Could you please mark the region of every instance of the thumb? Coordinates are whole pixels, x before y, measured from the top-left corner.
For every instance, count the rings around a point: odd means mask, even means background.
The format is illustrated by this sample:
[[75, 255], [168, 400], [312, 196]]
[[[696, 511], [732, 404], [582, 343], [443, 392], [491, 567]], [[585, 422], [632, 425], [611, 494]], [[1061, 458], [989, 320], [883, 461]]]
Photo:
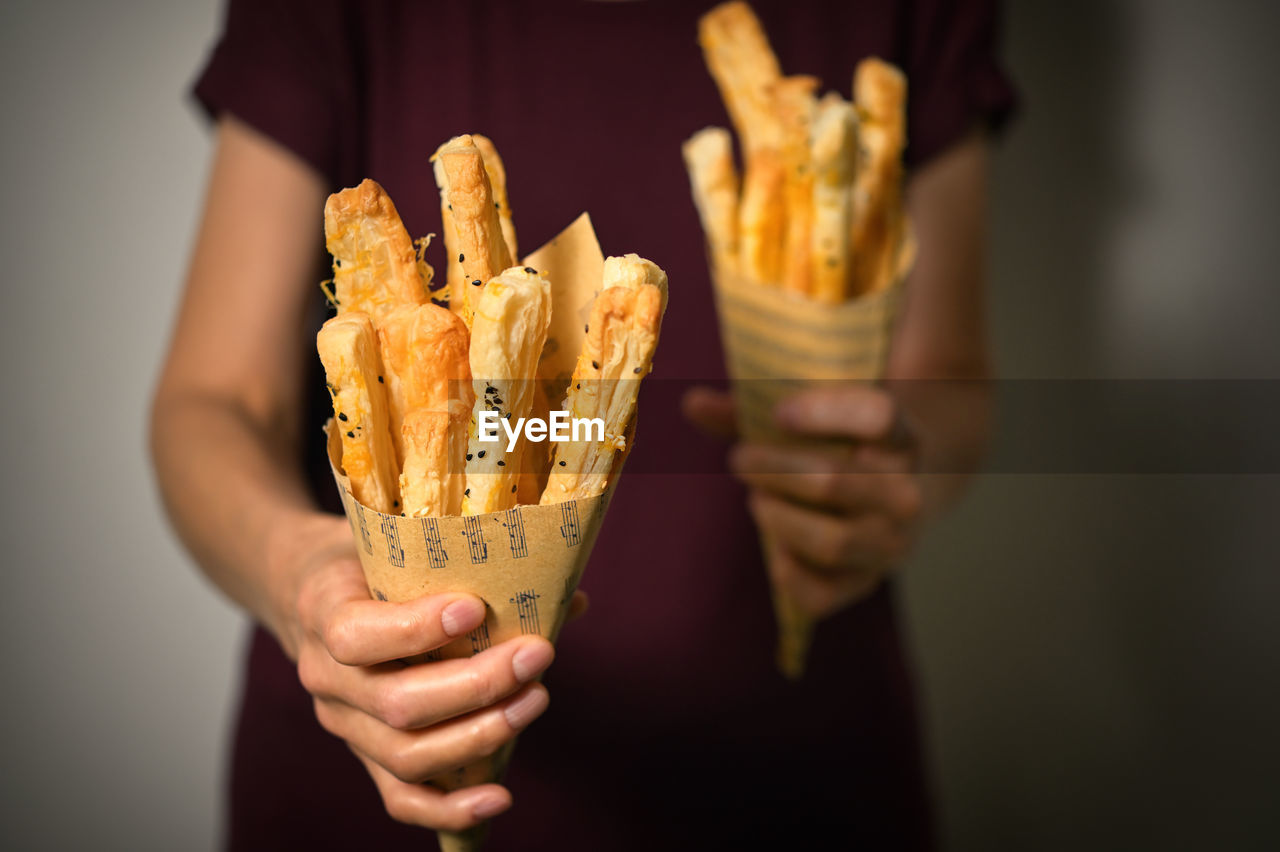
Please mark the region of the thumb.
[[695, 386], [686, 391], [681, 400], [682, 412], [687, 419], [707, 434], [728, 440], [737, 438], [736, 406], [731, 394], [705, 386]]

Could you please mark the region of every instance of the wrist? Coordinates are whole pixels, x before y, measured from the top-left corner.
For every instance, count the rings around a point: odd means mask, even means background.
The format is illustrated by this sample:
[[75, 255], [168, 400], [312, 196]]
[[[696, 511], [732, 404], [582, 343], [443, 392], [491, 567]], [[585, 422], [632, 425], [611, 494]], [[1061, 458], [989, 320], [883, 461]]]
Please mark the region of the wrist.
[[296, 659], [304, 628], [299, 624], [298, 609], [299, 593], [308, 574], [325, 563], [325, 555], [351, 545], [351, 533], [344, 517], [308, 509], [288, 508], [272, 519], [265, 541], [266, 601], [260, 616], [263, 626], [274, 635], [290, 658]]

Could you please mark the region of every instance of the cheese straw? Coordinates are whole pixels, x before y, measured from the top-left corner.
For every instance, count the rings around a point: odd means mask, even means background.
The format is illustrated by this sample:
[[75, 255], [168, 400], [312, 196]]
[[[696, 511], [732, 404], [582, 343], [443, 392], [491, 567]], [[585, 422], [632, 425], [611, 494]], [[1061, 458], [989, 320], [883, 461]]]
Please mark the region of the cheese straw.
[[581, 440], [556, 443], [550, 477], [540, 501], [543, 505], [596, 496], [604, 492], [617, 453], [627, 448], [625, 434], [635, 409], [641, 379], [649, 373], [666, 303], [667, 276], [657, 265], [634, 254], [609, 258], [604, 262], [603, 289], [593, 303], [587, 332], [564, 404], [572, 419], [603, 419], [603, 441]]
[[[462, 502], [462, 514], [470, 515], [501, 511], [516, 505], [517, 479], [521, 469], [517, 453], [508, 451], [507, 435], [500, 420], [512, 428], [530, 413], [534, 395], [534, 383], [551, 316], [551, 284], [545, 276], [530, 268], [512, 267], [487, 283], [476, 307], [471, 331], [470, 364], [476, 398], [468, 429], [469, 437], [466, 458], [466, 486]], [[482, 441], [482, 414], [493, 411], [498, 441]]]

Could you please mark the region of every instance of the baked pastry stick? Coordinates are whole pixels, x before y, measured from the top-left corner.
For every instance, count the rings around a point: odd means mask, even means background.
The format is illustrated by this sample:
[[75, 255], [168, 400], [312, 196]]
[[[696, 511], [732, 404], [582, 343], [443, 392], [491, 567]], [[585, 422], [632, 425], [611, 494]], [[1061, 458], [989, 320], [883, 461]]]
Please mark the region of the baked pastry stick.
[[818, 78], [809, 76], [789, 76], [776, 81], [769, 89], [772, 106], [781, 129], [779, 152], [784, 170], [784, 232], [781, 271], [782, 289], [808, 296], [812, 288], [811, 251], [813, 219], [813, 194], [814, 180], [810, 152], [810, 134], [817, 106], [814, 94], [819, 84]]
[[715, 7], [700, 18], [698, 25], [698, 38], [709, 70], [718, 86], [747, 158], [759, 148], [776, 148], [775, 124], [767, 93], [768, 87], [782, 76], [779, 65], [758, 18], [745, 2], [727, 2]]
[[[453, 215], [448, 195], [448, 179], [440, 153], [451, 145], [457, 144], [462, 137], [455, 137], [440, 146], [431, 158], [434, 177], [440, 192], [443, 236], [447, 258], [446, 275], [447, 293], [451, 298], [451, 308], [454, 304], [453, 294], [457, 294], [457, 307], [459, 311], [465, 302], [463, 264], [459, 260], [458, 238], [453, 221]], [[481, 134], [472, 134], [470, 138], [475, 146], [480, 150], [498, 212], [501, 228], [511, 261], [518, 257], [515, 231], [507, 194], [505, 166], [491, 140]]]
[[535, 379], [551, 316], [551, 285], [546, 276], [532, 269], [515, 267], [488, 281], [477, 304], [471, 331], [470, 362], [475, 398], [468, 429], [469, 438], [466, 456], [466, 484], [462, 504], [462, 514], [471, 515], [506, 510], [516, 505], [517, 479], [520, 473], [518, 447], [508, 454], [505, 428], [498, 424], [496, 441], [479, 441], [481, 412], [492, 411], [514, 429], [521, 419], [529, 416], [535, 392]]
[[513, 259], [507, 248], [498, 211], [481, 152], [470, 135], [463, 135], [452, 140], [439, 150], [437, 155], [444, 173], [446, 197], [456, 241], [456, 255], [461, 266], [463, 279], [458, 288], [450, 288], [450, 307], [470, 327], [483, 285], [512, 265]]
[[471, 408], [454, 399], [447, 410], [416, 409], [408, 413], [401, 428], [405, 459], [399, 482], [403, 512], [410, 517], [432, 517], [460, 515], [465, 481], [464, 457], [467, 445], [467, 422]]
[[[324, 212], [327, 249], [334, 258], [333, 296], [338, 312], [363, 311], [378, 323], [391, 310], [400, 305], [426, 303], [429, 299], [425, 281], [419, 269], [415, 248], [391, 200], [380, 185], [372, 180], [366, 179], [356, 187], [344, 189], [329, 196]], [[429, 275], [430, 267], [423, 264]]]
[[732, 273], [737, 267], [738, 243], [737, 237], [738, 195], [739, 189], [737, 172], [733, 160], [732, 143], [729, 132], [725, 128], [709, 127], [697, 132], [683, 144], [682, 151], [689, 175], [694, 199], [708, 243], [714, 268], [724, 273]]
[[493, 142], [486, 136], [479, 134], [472, 134], [473, 142], [481, 152], [503, 235], [511, 262], [515, 263], [518, 258], [517, 240], [508, 196], [505, 166]]
[[779, 153], [783, 131], [771, 103], [769, 88], [781, 78], [780, 68], [759, 21], [746, 3], [728, 2], [709, 10], [699, 21], [699, 38], [709, 70], [716, 82], [742, 144], [744, 168], [738, 232], [740, 251], [739, 272], [761, 283], [776, 283], [781, 276], [785, 215], [785, 168]]
[[852, 229], [853, 273], [853, 296], [888, 288], [894, 279], [897, 269], [897, 254], [903, 234], [901, 187], [902, 177], [902, 154], [905, 142], [906, 79], [900, 70], [878, 59], [870, 58], [860, 62], [855, 70], [854, 93], [860, 120], [860, 142], [864, 153], [854, 188], [854, 219]]
[[461, 320], [447, 309], [428, 302], [423, 305], [403, 306], [390, 311], [378, 326], [377, 335], [383, 364], [391, 433], [398, 465], [404, 467], [405, 457], [402, 428], [409, 413], [415, 410], [448, 411], [451, 399], [461, 399], [469, 410], [474, 400], [468, 363], [468, 332]]
[[353, 494], [360, 503], [377, 511], [390, 514], [400, 512], [397, 484], [398, 472], [390, 436], [388, 411], [377, 344], [372, 321], [367, 313], [348, 311], [326, 321], [317, 335], [317, 349], [326, 373], [327, 382], [342, 443], [342, 466], [350, 480]]
[[819, 301], [837, 303], [847, 298], [850, 284], [850, 248], [852, 217], [852, 184], [856, 173], [858, 150], [858, 128], [855, 107], [833, 93], [820, 101], [813, 129], [811, 153], [814, 174], [813, 197], [814, 214], [810, 257], [812, 272], [812, 296]]
[[601, 418], [604, 423], [604, 441], [581, 440], [556, 443], [549, 480], [539, 502], [544, 505], [597, 496], [605, 491], [617, 452], [626, 448], [626, 433], [634, 413], [641, 379], [650, 372], [666, 302], [667, 276], [656, 264], [632, 254], [605, 259], [604, 288], [593, 303], [588, 328], [564, 404], [571, 418]]

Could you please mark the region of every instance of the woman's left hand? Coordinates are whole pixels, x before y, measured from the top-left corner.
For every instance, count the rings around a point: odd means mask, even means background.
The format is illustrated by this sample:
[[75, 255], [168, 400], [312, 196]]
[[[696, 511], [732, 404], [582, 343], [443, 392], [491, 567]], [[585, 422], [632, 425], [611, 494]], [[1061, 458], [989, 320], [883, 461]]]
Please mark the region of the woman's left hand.
[[[822, 439], [822, 445], [739, 443], [730, 452], [730, 468], [750, 488], [749, 508], [773, 550], [767, 561], [775, 586], [789, 594], [796, 605], [815, 618], [824, 618], [870, 595], [907, 556], [924, 501], [916, 470], [917, 448], [896, 403], [886, 391], [868, 384], [834, 384], [798, 393], [781, 402], [774, 413], [778, 426], [797, 438]], [[709, 431], [725, 433], [725, 413], [732, 410], [728, 395], [699, 388], [686, 397], [685, 410], [691, 420]]]

